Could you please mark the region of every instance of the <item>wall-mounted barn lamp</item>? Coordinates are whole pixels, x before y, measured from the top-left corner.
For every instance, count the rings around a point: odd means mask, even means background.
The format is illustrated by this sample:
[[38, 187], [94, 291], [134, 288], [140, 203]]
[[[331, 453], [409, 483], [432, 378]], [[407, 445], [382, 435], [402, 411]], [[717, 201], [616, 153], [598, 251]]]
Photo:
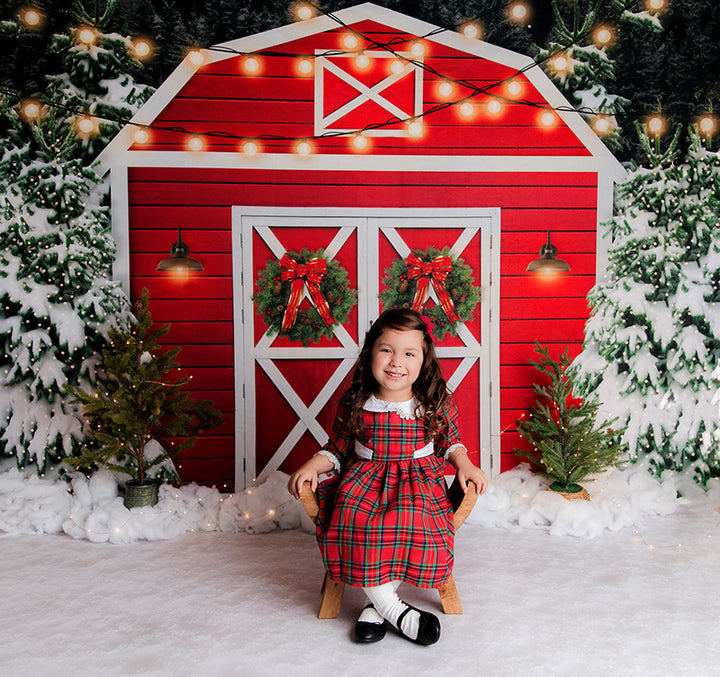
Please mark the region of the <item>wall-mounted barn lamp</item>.
[[543, 272], [547, 273], [562, 272], [566, 272], [570, 271], [570, 267], [566, 261], [557, 258], [557, 249], [550, 241], [550, 230], [548, 230], [547, 243], [542, 246], [540, 250], [540, 258], [534, 260], [529, 263], [526, 269], [529, 272]]
[[156, 270], [161, 271], [183, 272], [200, 271], [204, 269], [201, 263], [197, 260], [189, 257], [189, 247], [181, 240], [181, 230], [178, 226], [178, 238], [177, 242], [173, 244], [170, 250], [171, 256], [162, 260], [157, 266]]

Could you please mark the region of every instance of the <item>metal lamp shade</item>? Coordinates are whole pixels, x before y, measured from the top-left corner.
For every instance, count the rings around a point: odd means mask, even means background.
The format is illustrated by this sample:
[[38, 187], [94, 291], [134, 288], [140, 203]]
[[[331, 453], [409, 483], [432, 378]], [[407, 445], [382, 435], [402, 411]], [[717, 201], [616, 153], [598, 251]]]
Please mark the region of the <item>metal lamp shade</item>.
[[161, 271], [200, 271], [204, 270], [203, 265], [197, 260], [189, 257], [189, 249], [187, 245], [182, 242], [180, 228], [178, 228], [178, 238], [177, 242], [173, 244], [170, 250], [171, 257], [162, 260], [157, 266], [156, 270]]
[[557, 249], [550, 241], [550, 231], [548, 231], [548, 236], [547, 243], [542, 246], [540, 250], [540, 258], [531, 261], [525, 269], [529, 272], [569, 272], [570, 268], [567, 262], [557, 258]]

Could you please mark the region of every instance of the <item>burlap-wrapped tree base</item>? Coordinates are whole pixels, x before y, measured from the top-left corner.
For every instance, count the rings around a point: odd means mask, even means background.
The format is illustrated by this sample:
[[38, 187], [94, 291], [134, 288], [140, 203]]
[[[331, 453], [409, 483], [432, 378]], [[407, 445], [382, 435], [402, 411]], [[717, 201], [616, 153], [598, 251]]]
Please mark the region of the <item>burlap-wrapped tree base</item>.
[[558, 490], [552, 488], [552, 486], [547, 489], [552, 492], [559, 494], [564, 497], [568, 500], [582, 500], [591, 501], [591, 497], [585, 488], [581, 488], [581, 490], [577, 492], [565, 492]]

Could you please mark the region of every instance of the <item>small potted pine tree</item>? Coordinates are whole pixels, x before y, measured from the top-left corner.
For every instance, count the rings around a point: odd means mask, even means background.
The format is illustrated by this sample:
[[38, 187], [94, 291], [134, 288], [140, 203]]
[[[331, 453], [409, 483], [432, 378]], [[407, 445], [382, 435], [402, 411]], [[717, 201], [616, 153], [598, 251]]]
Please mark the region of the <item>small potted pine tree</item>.
[[541, 467], [539, 474], [554, 480], [548, 489], [558, 492], [569, 499], [579, 498], [590, 500], [589, 492], [579, 483], [590, 476], [618, 463], [622, 448], [617, 442], [619, 432], [610, 428], [616, 419], [597, 424], [598, 403], [588, 400], [577, 400], [572, 397], [573, 383], [568, 369], [571, 363], [567, 346], [556, 361], [551, 357], [547, 345], [543, 348], [536, 340], [535, 352], [539, 354], [537, 361], [531, 360], [537, 370], [549, 377], [549, 384], [533, 384], [538, 399], [526, 418], [517, 419], [518, 433], [534, 447], [531, 451], [515, 449], [516, 454], [528, 458]]
[[[159, 481], [147, 475], [150, 471], [194, 444], [199, 432], [221, 424], [222, 414], [208, 401], [195, 402], [185, 388], [191, 377], [178, 378], [172, 382], [168, 374], [181, 368], [176, 359], [181, 348], [162, 349], [158, 339], [169, 331], [170, 324], [154, 327], [149, 309], [149, 292], [144, 288], [141, 299], [135, 306], [135, 320], [128, 329], [110, 328], [108, 345], [103, 350], [100, 368], [104, 374], [93, 393], [89, 393], [76, 386], [67, 386], [73, 402], [82, 404], [88, 423], [85, 445], [78, 456], [67, 458], [65, 462], [77, 467], [92, 467], [102, 465], [115, 472], [128, 474], [132, 477], [125, 484], [125, 506], [130, 507], [156, 504]], [[184, 438], [181, 443], [166, 449], [151, 458], [148, 453], [148, 443], [159, 438]]]

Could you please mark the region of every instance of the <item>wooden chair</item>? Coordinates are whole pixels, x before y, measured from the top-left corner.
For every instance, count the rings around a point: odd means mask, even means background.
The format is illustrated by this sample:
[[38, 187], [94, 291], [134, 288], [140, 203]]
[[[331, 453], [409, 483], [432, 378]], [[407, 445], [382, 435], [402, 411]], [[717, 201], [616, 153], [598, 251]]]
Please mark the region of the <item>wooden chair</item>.
[[[456, 477], [448, 491], [448, 496], [454, 511], [454, 527], [456, 532], [472, 511], [478, 496], [477, 489], [474, 483], [468, 481], [468, 489], [466, 493], [463, 492]], [[331, 580], [326, 571], [321, 590], [322, 598], [318, 615], [320, 619], [336, 618], [338, 615], [346, 583]], [[444, 614], [463, 614], [463, 611], [452, 572], [438, 589]], [[305, 482], [300, 493], [300, 499], [305, 510], [312, 521], [316, 522], [319, 509], [316, 494], [312, 491], [310, 482]]]

